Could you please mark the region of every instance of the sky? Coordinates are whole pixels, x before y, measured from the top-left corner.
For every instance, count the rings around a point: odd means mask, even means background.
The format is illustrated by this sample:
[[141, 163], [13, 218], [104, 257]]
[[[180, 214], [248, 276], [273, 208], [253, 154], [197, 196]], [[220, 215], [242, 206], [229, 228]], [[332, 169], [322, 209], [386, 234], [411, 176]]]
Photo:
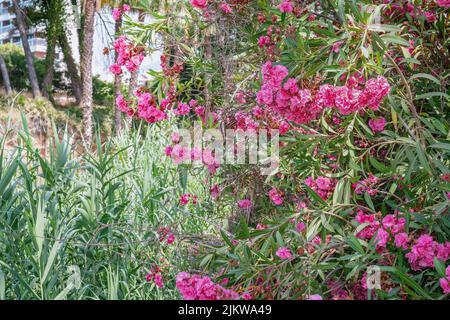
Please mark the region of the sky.
[[[113, 75], [109, 72], [108, 68], [114, 61], [114, 53], [112, 50], [109, 55], [104, 55], [102, 50], [106, 47], [112, 48], [113, 37], [114, 33], [114, 21], [109, 11], [103, 10], [98, 14], [96, 15], [95, 24], [94, 45], [93, 68], [93, 75], [99, 75], [102, 80], [113, 81]], [[146, 73], [150, 69], [161, 71], [160, 62], [160, 58], [161, 52], [155, 52], [150, 56], [146, 56], [140, 68], [140, 75], [138, 81], [140, 82], [149, 77]], [[131, 16], [132, 20], [137, 20], [137, 14]], [[146, 20], [148, 20], [152, 17], [147, 17]]]

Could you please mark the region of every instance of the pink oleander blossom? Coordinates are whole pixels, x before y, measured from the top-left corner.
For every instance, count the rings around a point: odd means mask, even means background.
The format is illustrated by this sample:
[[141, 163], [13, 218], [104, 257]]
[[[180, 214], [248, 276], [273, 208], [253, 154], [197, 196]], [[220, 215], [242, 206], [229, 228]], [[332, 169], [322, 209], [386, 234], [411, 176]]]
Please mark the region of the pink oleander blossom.
[[190, 0], [192, 6], [199, 9], [204, 10], [207, 8], [208, 0]]
[[336, 42], [332, 45], [332, 46], [331, 50], [335, 53], [339, 53], [340, 49], [344, 42], [345, 41], [338, 41]]
[[160, 273], [156, 273], [154, 276], [154, 280], [153, 278], [155, 285], [159, 288], [163, 288], [164, 286], [163, 278], [161, 274]]
[[260, 36], [258, 39], [258, 45], [260, 48], [264, 48], [262, 47], [266, 46], [270, 45], [271, 40], [269, 36], [265, 35], [264, 36]]
[[440, 279], [439, 282], [444, 294], [450, 294], [450, 266], [447, 266], [445, 273], [445, 277]]
[[289, 13], [293, 12], [293, 7], [292, 3], [288, 0], [283, 0], [279, 7], [280, 11], [285, 13]]
[[449, 294], [450, 292], [450, 277], [446, 278], [441, 278], [439, 281], [439, 282], [444, 294]]
[[276, 254], [279, 258], [285, 260], [283, 259], [288, 259], [292, 258], [292, 254], [290, 250], [288, 248], [284, 247], [279, 247], [276, 253]]
[[232, 8], [226, 3], [224, 2], [219, 5], [220, 10], [226, 14], [229, 14], [233, 12]]
[[214, 184], [210, 189], [210, 193], [212, 198], [215, 199], [217, 198], [220, 192], [219, 186], [216, 184]]
[[180, 196], [180, 205], [183, 206], [187, 205], [189, 202], [189, 198], [192, 196], [189, 194], [184, 194]]
[[173, 233], [169, 233], [168, 237], [167, 238], [167, 244], [169, 244], [169, 245], [174, 243], [175, 239], [175, 237]]
[[425, 18], [427, 22], [432, 23], [436, 21], [437, 19], [437, 17], [435, 13], [431, 11], [427, 11], [423, 13], [423, 15]]
[[274, 204], [277, 205], [281, 205], [283, 203], [283, 199], [278, 190], [274, 188], [272, 188], [269, 192], [269, 197]]
[[403, 232], [396, 235], [395, 234], [395, 239], [394, 241], [395, 245], [397, 248], [401, 248], [404, 250], [406, 250], [408, 248], [409, 238], [407, 233], [406, 233]]
[[111, 14], [112, 12], [113, 19], [116, 21], [120, 20], [122, 16], [122, 12], [120, 8], [113, 8]]
[[244, 200], [239, 200], [238, 203], [239, 208], [249, 210], [247, 209], [251, 209], [253, 206], [253, 202], [251, 200], [247, 199], [242, 199]]
[[189, 114], [190, 110], [190, 106], [187, 104], [180, 102], [179, 101], [177, 109], [174, 110], [174, 112], [176, 115], [181, 116]]
[[[380, 76], [376, 78], [370, 79], [364, 83], [360, 77], [351, 77], [346, 86], [334, 86], [326, 84], [321, 86], [315, 93], [308, 89], [301, 89], [298, 87], [297, 80], [293, 78], [286, 79], [289, 73], [288, 69], [281, 65], [274, 65], [269, 61], [263, 65], [261, 70], [263, 79], [262, 85], [260, 89], [256, 94], [256, 100], [259, 105], [265, 105], [268, 110], [281, 116], [285, 120], [300, 124], [307, 123], [318, 118], [325, 108], [336, 108], [342, 115], [346, 115], [363, 110], [366, 108], [377, 110], [383, 99], [390, 92], [390, 87], [385, 78]], [[266, 44], [266, 38], [261, 38], [258, 45], [262, 46]]]
[[122, 95], [118, 95], [116, 98], [116, 104], [120, 111], [125, 112], [127, 112], [129, 107], [125, 99]]
[[333, 194], [336, 183], [336, 181], [327, 177], [323, 177], [319, 176], [315, 180], [311, 177], [306, 178], [304, 182], [304, 183], [318, 194], [322, 199], [326, 200]]
[[386, 125], [386, 121], [384, 117], [379, 117], [381, 118], [374, 119], [370, 119], [368, 123], [369, 125], [369, 126], [374, 133], [383, 131]]
[[436, 0], [437, 5], [440, 7], [446, 8], [450, 8], [450, 0]]
[[420, 270], [426, 268], [430, 268], [434, 266], [434, 257], [441, 261], [445, 263], [449, 259], [450, 255], [450, 242], [446, 242], [444, 245], [433, 240], [432, 236], [425, 234], [417, 239], [415, 243], [412, 247], [410, 252], [405, 255], [413, 270]]
[[114, 74], [117, 75], [118, 75], [122, 74], [122, 70], [120, 66], [116, 63], [112, 64], [109, 68], [109, 71]]
[[177, 275], [176, 280], [176, 286], [182, 296], [184, 300], [237, 300], [241, 297], [235, 291], [223, 288], [222, 286], [214, 283], [208, 276], [202, 277], [198, 275], [191, 275], [186, 272], [182, 272]]
[[297, 232], [301, 233], [302, 232], [306, 229], [306, 226], [304, 222], [298, 222], [296, 225], [295, 230], [296, 228]]

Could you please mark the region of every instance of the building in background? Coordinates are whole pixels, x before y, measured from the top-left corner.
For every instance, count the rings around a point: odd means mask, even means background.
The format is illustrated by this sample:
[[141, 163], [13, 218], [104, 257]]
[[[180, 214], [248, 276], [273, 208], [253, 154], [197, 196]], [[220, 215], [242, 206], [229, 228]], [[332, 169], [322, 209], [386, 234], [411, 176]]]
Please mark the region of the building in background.
[[[12, 0], [0, 0], [0, 44], [12, 43], [21, 46], [22, 44], [20, 35], [18, 30], [15, 25], [15, 15], [12, 9]], [[28, 41], [30, 45], [31, 50], [34, 56], [38, 58], [45, 58], [46, 55], [47, 45], [40, 28], [38, 27], [30, 27], [28, 30]]]
[[[105, 81], [113, 81], [113, 76], [109, 70], [109, 66], [114, 62], [114, 52], [111, 50], [109, 54], [104, 54], [104, 47], [111, 48], [114, 37], [114, 21], [112, 17], [110, 8], [103, 8], [97, 12], [95, 19], [94, 40], [94, 51], [92, 69], [94, 75]], [[15, 24], [15, 15], [12, 8], [12, 0], [0, 0], [0, 44], [12, 43], [22, 47], [22, 43], [20, 35]], [[79, 50], [78, 31], [79, 25], [79, 5], [72, 5], [71, 1], [67, 0], [66, 13], [68, 18], [65, 20], [68, 38], [74, 59], [78, 64], [80, 59]], [[42, 27], [30, 27], [28, 30], [28, 39], [31, 50], [35, 57], [42, 59], [46, 57], [47, 45]], [[151, 56], [147, 56], [141, 65], [140, 73], [138, 81], [142, 83], [148, 79], [147, 74], [148, 69], [160, 70], [160, 52], [156, 51]], [[55, 68], [60, 71], [65, 70], [65, 65], [61, 49], [57, 46], [56, 51]], [[132, 19], [137, 21], [137, 12], [130, 14]], [[146, 17], [146, 22], [151, 21], [152, 17]]]

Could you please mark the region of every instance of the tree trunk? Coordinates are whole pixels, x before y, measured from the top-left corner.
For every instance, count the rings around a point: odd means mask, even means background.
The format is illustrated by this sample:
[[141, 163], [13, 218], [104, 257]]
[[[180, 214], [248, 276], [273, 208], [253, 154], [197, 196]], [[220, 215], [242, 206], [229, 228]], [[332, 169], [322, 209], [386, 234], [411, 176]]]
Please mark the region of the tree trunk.
[[[212, 80], [211, 74], [208, 72], [206, 72], [205, 77], [205, 82], [203, 92], [206, 108], [206, 119], [210, 118], [209, 117], [209, 114], [212, 110], [212, 102], [211, 95], [209, 90], [209, 86]], [[212, 50], [211, 35], [207, 35], [206, 37], [205, 35], [205, 60], [209, 62], [212, 58]]]
[[30, 82], [33, 96], [36, 98], [41, 96], [41, 94], [38, 83], [38, 79], [36, 73], [33, 62], [33, 56], [28, 42], [27, 29], [26, 24], [19, 5], [19, 0], [13, 0], [13, 4], [14, 10], [16, 17], [16, 21], [17, 25], [21, 38], [25, 56], [29, 77]]
[[61, 47], [64, 56], [64, 60], [66, 64], [69, 77], [72, 85], [72, 89], [75, 97], [76, 104], [80, 105], [82, 93], [82, 88], [78, 65], [73, 57], [71, 47], [68, 40], [67, 35], [64, 31], [59, 37], [59, 43]]
[[[115, 131], [116, 133], [120, 132], [122, 123], [122, 113], [118, 107], [119, 106], [115, 105]], [[116, 74], [114, 77], [114, 89], [115, 97], [116, 97], [121, 94], [121, 75]], [[121, 18], [115, 21], [115, 33], [116, 39], [119, 35], [120, 30], [122, 23], [122, 18]], [[115, 53], [115, 61], [116, 63], [118, 57], [118, 53], [116, 51]]]
[[12, 93], [12, 89], [11, 85], [7, 68], [4, 58], [0, 55], [0, 69], [2, 76], [4, 87], [5, 87], [6, 95], [10, 95]]
[[54, 74], [54, 64], [56, 52], [56, 36], [49, 33], [47, 37], [47, 51], [45, 60], [45, 64], [46, 72], [42, 84], [42, 92], [43, 96], [51, 100], [52, 102], [52, 94]]
[[[130, 75], [129, 92], [131, 93], [137, 88], [139, 72], [139, 69], [130, 73]], [[145, 12], [141, 10], [139, 10], [138, 15], [138, 22], [143, 23], [145, 20]]]
[[92, 92], [93, 88], [92, 81], [92, 69], [93, 47], [94, 25], [96, 4], [96, 0], [85, 0], [84, 5], [84, 15], [83, 34], [81, 46], [80, 66], [81, 74], [82, 88], [81, 107], [83, 111], [84, 139], [89, 146], [92, 139], [92, 119], [93, 103]]

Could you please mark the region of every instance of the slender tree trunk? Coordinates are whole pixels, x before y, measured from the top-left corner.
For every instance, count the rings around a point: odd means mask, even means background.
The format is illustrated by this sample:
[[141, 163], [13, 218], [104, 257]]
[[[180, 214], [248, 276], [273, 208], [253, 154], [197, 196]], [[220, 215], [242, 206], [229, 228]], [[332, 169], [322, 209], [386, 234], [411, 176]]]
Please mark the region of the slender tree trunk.
[[4, 58], [0, 55], [0, 69], [2, 76], [4, 87], [5, 87], [6, 95], [10, 95], [12, 93], [12, 89], [11, 85], [7, 68]]
[[[207, 119], [209, 118], [209, 114], [212, 110], [211, 95], [209, 90], [209, 86], [212, 79], [211, 75], [208, 71], [205, 75], [205, 82], [203, 92], [206, 107], [207, 111], [206, 117]], [[208, 61], [212, 59], [212, 52], [211, 35], [207, 35], [205, 38], [205, 59]]]
[[81, 106], [83, 113], [84, 137], [87, 144], [90, 145], [92, 138], [92, 119], [93, 103], [92, 92], [93, 88], [92, 81], [92, 69], [93, 47], [94, 25], [96, 4], [96, 0], [85, 0], [84, 5], [84, 16], [83, 33], [81, 47], [80, 65], [82, 85], [82, 91]]
[[[120, 132], [122, 124], [122, 113], [119, 109], [117, 105], [115, 105], [115, 131], [116, 133]], [[115, 97], [116, 97], [121, 94], [121, 75], [116, 74], [114, 77], [114, 87]], [[115, 21], [115, 33], [116, 39], [119, 35], [120, 30], [122, 23], [122, 18], [121, 18]], [[118, 55], [117, 51], [116, 53], [115, 51], [115, 61], [117, 61]]]
[[66, 64], [69, 77], [72, 85], [72, 89], [75, 97], [76, 104], [80, 105], [82, 93], [82, 88], [78, 65], [73, 57], [72, 51], [67, 36], [68, 35], [64, 32], [59, 35], [59, 43], [61, 47], [64, 56], [64, 60]]
[[[137, 88], [139, 72], [139, 69], [130, 73], [130, 75], [129, 92], [131, 93], [132, 92]], [[145, 19], [145, 15], [144, 11], [140, 10], [139, 9], [138, 16], [138, 21], [141, 23], [143, 23]]]
[[33, 96], [36, 97], [40, 97], [41, 94], [38, 83], [38, 79], [36, 73], [33, 62], [33, 56], [28, 42], [27, 29], [26, 24], [19, 5], [19, 0], [13, 0], [13, 4], [14, 10], [16, 17], [17, 26], [21, 37], [23, 47], [26, 60], [27, 67]]
[[56, 36], [49, 33], [47, 37], [47, 51], [45, 61], [46, 72], [42, 84], [42, 92], [43, 96], [53, 101], [52, 94], [54, 74], [54, 64], [56, 52]]

